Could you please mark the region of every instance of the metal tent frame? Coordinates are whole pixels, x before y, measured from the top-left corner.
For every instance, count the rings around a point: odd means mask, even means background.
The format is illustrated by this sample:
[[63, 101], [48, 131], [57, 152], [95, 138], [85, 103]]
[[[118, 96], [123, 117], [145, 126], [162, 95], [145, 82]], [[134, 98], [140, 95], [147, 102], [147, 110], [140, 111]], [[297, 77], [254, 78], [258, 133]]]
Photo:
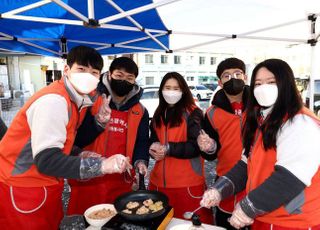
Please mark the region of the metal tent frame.
[[[143, 13], [147, 11], [153, 10], [158, 7], [175, 2], [180, 0], [165, 0], [155, 3], [151, 3], [133, 8], [126, 11], [118, 4], [113, 0], [108, 0], [102, 1], [115, 11], [114, 14], [98, 18], [96, 14], [97, 7], [94, 0], [88, 0], [85, 2], [87, 10], [87, 15], [61, 0], [41, 0], [28, 4], [3, 12], [0, 11], [0, 20], [5, 20], [19, 23], [24, 22], [28, 22], [52, 24], [80, 27], [87, 29], [88, 32], [93, 29], [100, 30], [110, 30], [115, 32], [122, 31], [139, 33], [139, 36], [135, 36], [136, 38], [114, 43], [81, 39], [73, 39], [66, 36], [56, 37], [36, 36], [16, 36], [12, 34], [3, 32], [0, 28], [0, 41], [10, 41], [22, 47], [19, 51], [24, 51], [35, 54], [39, 53], [43, 55], [58, 56], [64, 57], [68, 51], [68, 45], [85, 44], [93, 46], [103, 54], [113, 54], [126, 52], [157, 51], [162, 51], [171, 52], [167, 43], [161, 41], [162, 37], [168, 36], [171, 32], [165, 28], [161, 29], [146, 27], [132, 16]], [[68, 13], [69, 18], [71, 14], [75, 19], [52, 17], [46, 17], [35, 15], [29, 12], [36, 9], [41, 10], [49, 4], [55, 4], [55, 7], [59, 7]], [[58, 51], [47, 47], [47, 43], [54, 43], [59, 47]], [[125, 19], [132, 25], [121, 25], [121, 23], [112, 23], [120, 20]], [[107, 51], [112, 48], [123, 48], [119, 51]], [[150, 47], [143, 42], [148, 40], [152, 41]], [[152, 2], [150, 0], [140, 2]], [[151, 18], [154, 20], [159, 18]], [[3, 47], [9, 49], [11, 48]]]

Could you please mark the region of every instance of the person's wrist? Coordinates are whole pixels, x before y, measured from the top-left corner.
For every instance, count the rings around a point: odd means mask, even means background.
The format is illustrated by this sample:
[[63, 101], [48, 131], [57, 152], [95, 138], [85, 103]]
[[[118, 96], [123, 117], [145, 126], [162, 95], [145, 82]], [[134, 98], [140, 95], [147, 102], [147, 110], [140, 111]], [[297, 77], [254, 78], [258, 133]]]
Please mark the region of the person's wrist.
[[210, 148], [205, 152], [210, 155], [210, 154], [214, 154], [216, 152], [217, 146], [216, 142], [212, 139], [210, 137], [210, 141], [211, 143]]
[[165, 148], [164, 152], [164, 156], [169, 155], [170, 150], [170, 146], [169, 143], [166, 143], [164, 146], [164, 150]]

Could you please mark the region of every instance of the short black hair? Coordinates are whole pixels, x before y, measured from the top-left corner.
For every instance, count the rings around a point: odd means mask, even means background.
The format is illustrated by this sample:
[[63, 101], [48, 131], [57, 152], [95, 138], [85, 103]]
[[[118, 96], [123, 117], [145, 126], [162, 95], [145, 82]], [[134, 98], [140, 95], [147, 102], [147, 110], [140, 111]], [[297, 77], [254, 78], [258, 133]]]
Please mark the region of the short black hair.
[[118, 57], [113, 60], [109, 68], [110, 75], [116, 69], [123, 69], [127, 72], [135, 75], [136, 78], [138, 75], [138, 67], [136, 63], [130, 58], [126, 57]]
[[71, 68], [74, 63], [85, 66], [89, 66], [89, 64], [92, 68], [100, 70], [101, 71], [103, 67], [103, 60], [101, 55], [93, 48], [86, 46], [74, 46], [70, 51], [67, 56], [67, 65]]
[[236, 69], [234, 68], [241, 69], [245, 74], [246, 70], [245, 63], [241, 60], [237, 58], [228, 58], [219, 63], [219, 64], [217, 68], [216, 73], [219, 78], [220, 79], [223, 72], [227, 69]]

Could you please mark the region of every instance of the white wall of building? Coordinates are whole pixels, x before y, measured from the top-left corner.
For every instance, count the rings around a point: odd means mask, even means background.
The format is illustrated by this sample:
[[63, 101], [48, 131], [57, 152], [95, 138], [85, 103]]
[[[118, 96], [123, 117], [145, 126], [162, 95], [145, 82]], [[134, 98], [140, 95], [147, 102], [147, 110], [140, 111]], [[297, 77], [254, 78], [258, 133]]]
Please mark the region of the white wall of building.
[[211, 83], [216, 81], [216, 73], [217, 64], [224, 59], [233, 55], [231, 54], [225, 54], [205, 52], [188, 52], [166, 53], [162, 53], [143, 53], [135, 54], [134, 59], [139, 67], [139, 75], [137, 80], [140, 85], [160, 85], [161, 80], [166, 73], [175, 71], [179, 73], [184, 76], [188, 84], [192, 84]]

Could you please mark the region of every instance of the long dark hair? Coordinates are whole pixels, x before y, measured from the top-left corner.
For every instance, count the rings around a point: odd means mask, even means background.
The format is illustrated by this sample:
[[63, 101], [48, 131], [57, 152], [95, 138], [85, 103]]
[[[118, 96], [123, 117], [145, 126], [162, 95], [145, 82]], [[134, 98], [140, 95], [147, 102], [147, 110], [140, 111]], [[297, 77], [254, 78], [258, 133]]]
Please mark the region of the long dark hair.
[[155, 122], [157, 127], [161, 127], [161, 117], [164, 117], [165, 112], [168, 106], [168, 104], [165, 100], [163, 96], [162, 91], [166, 82], [170, 79], [176, 79], [183, 94], [182, 93], [182, 98], [173, 106], [173, 110], [171, 118], [168, 124], [172, 127], [180, 125], [182, 121], [183, 113], [189, 111], [194, 107], [195, 107], [195, 103], [190, 90], [185, 80], [182, 75], [176, 72], [168, 72], [163, 78], [160, 85], [159, 92], [159, 104], [154, 114], [153, 118]]
[[243, 130], [242, 129], [243, 139], [243, 143], [246, 153], [248, 154], [253, 143], [256, 131], [258, 127], [258, 119], [261, 107], [256, 100], [253, 93], [254, 89], [255, 81], [258, 70], [264, 67], [265, 68], [274, 74], [276, 80], [276, 84], [278, 88], [278, 97], [267, 120], [262, 124], [260, 128], [262, 132], [263, 142], [264, 147], [266, 150], [276, 148], [276, 142], [277, 134], [280, 129], [285, 119], [292, 120], [293, 118], [303, 106], [301, 97], [298, 91], [295, 83], [293, 71], [285, 61], [278, 59], [267, 59], [256, 66], [253, 71], [250, 86], [250, 90], [247, 108], [247, 115]]

